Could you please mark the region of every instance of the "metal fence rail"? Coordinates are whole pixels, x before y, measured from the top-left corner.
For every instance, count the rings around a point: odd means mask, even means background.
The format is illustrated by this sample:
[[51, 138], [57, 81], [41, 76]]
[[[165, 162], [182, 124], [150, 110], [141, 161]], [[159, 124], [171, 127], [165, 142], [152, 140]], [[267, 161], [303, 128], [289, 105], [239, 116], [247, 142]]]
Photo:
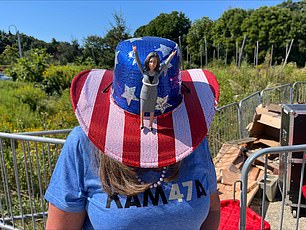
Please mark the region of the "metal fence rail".
[[47, 209], [47, 204], [43, 197], [51, 176], [61, 148], [65, 141], [62, 139], [39, 137], [34, 136], [0, 133], [0, 216], [0, 227], [6, 229], [18, 228], [25, 229], [44, 229], [46, 221]]
[[[272, 103], [276, 104], [301, 103], [306, 103], [306, 82], [295, 82], [293, 85], [287, 84], [271, 88], [268, 88], [261, 91], [256, 92], [243, 99], [237, 103], [233, 103], [229, 104], [217, 109], [216, 115], [210, 128], [210, 132], [208, 136], [211, 151], [213, 156], [215, 156], [224, 142], [232, 139], [229, 138], [244, 138], [248, 137], [248, 132], [247, 127], [252, 121], [256, 108], [260, 103], [264, 106], [268, 105]], [[239, 124], [238, 128], [236, 124]], [[232, 133], [236, 131], [238, 133]], [[232, 128], [228, 127], [232, 126]]]
[[243, 138], [248, 137], [248, 133], [247, 128], [248, 125], [253, 119], [254, 114], [257, 106], [260, 104], [261, 100], [260, 96], [260, 92], [256, 92], [251, 95], [243, 99], [239, 102], [239, 119], [240, 133], [240, 137]]
[[301, 103], [305, 104], [306, 102], [306, 82], [295, 82], [292, 87], [291, 99], [292, 103]]
[[40, 136], [49, 137], [54, 136], [58, 137], [61, 133], [63, 136], [67, 136], [68, 133], [71, 132], [72, 129], [64, 129], [62, 130], [48, 130], [44, 131], [28, 132], [17, 133], [15, 134], [23, 135]]
[[[297, 207], [297, 211], [296, 228], [298, 230], [299, 228], [299, 217], [301, 205], [301, 200], [302, 186], [305, 167], [306, 148], [306, 144], [301, 145], [295, 145], [290, 146], [274, 147], [262, 149], [254, 153], [248, 158], [244, 164], [241, 172], [242, 186], [241, 194], [240, 223], [240, 230], [246, 230], [246, 217], [247, 197], [248, 173], [254, 161], [260, 157], [265, 156], [264, 173], [264, 184], [262, 202], [262, 212], [261, 217], [262, 215], [261, 229], [263, 229], [264, 223], [265, 211], [264, 206], [265, 208], [265, 199], [267, 179], [268, 154], [275, 154], [280, 155], [284, 154], [285, 159], [288, 152], [299, 152], [303, 151], [303, 160], [300, 177], [299, 195]], [[280, 225], [279, 229], [283, 229], [284, 208], [285, 204], [285, 199], [286, 183], [283, 183], [282, 191], [282, 207], [280, 211], [281, 212]], [[283, 181], [286, 181], [287, 174], [285, 169], [283, 176]], [[284, 169], [288, 168], [287, 167], [287, 161], [284, 161]]]
[[268, 105], [272, 103], [277, 104], [289, 104], [293, 101], [291, 101], [291, 97], [292, 89], [291, 84], [284, 84], [286, 85], [276, 86], [278, 87], [269, 88], [262, 90], [260, 94], [261, 98], [261, 102], [264, 106]]
[[231, 103], [231, 104], [218, 108], [217, 109], [215, 117], [210, 127], [210, 130], [207, 136], [209, 142], [210, 150], [213, 158], [216, 154], [219, 150], [223, 143], [224, 143], [231, 140], [240, 138], [239, 127], [239, 107], [238, 103]]

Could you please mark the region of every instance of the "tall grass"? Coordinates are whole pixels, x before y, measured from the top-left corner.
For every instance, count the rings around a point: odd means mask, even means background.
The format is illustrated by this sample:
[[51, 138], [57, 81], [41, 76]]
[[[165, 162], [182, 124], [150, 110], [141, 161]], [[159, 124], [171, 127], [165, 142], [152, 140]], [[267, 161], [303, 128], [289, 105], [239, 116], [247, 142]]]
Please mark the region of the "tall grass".
[[14, 132], [35, 131], [39, 130], [62, 129], [69, 128], [75, 126], [77, 122], [73, 112], [72, 107], [70, 102], [69, 89], [64, 90], [62, 94], [60, 95], [49, 96], [41, 89], [30, 83], [7, 81], [0, 81], [0, 132]]
[[270, 67], [269, 65], [265, 64], [259, 66], [255, 68], [245, 63], [242, 64], [241, 68], [236, 67], [234, 64], [226, 66], [216, 63], [207, 68], [213, 72], [216, 76], [220, 86], [220, 95], [219, 106], [221, 106], [235, 102], [239, 101], [249, 95], [257, 91], [276, 86], [289, 83], [291, 84], [297, 81], [306, 81], [306, 68], [298, 69], [294, 64], [290, 63], [284, 67], [279, 65]]
[[[62, 80], [63, 81], [57, 89], [67, 88], [58, 94], [51, 95], [43, 89], [37, 87], [31, 83], [4, 81], [0, 81], [0, 131], [9, 132], [16, 132], [36, 130], [43, 130], [71, 128], [77, 124], [70, 101], [69, 92], [69, 83], [67, 79], [72, 78], [76, 73], [74, 68], [71, 75], [67, 74], [66, 67], [58, 67], [58, 71], [54, 65], [46, 73], [48, 79], [56, 79], [53, 84]], [[225, 66], [220, 62], [215, 61], [207, 68], [215, 74], [219, 83], [221, 92], [220, 93], [219, 107], [233, 102], [237, 102], [254, 92], [263, 90], [263, 89], [298, 81], [306, 81], [306, 68], [297, 68], [294, 64], [290, 63], [284, 67], [280, 65], [272, 67], [266, 62], [256, 68], [244, 62], [240, 69], [233, 64]], [[56, 77], [57, 73], [64, 73], [62, 77]]]

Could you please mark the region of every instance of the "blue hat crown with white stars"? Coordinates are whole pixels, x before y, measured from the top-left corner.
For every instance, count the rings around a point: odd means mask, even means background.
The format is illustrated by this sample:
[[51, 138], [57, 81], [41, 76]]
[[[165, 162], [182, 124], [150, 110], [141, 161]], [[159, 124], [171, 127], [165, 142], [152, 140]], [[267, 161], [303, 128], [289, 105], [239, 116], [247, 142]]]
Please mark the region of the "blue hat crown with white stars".
[[114, 75], [112, 90], [112, 96], [116, 104], [123, 109], [134, 114], [140, 114], [140, 93], [142, 85], [142, 79], [143, 77], [137, 65], [133, 51], [132, 46], [136, 46], [140, 61], [144, 68], [144, 62], [148, 54], [153, 51], [159, 55], [161, 66], [162, 67], [164, 63], [173, 51], [177, 49], [177, 53], [168, 65], [167, 71], [162, 73], [159, 79], [158, 92], [158, 96], [155, 109], [155, 115], [161, 115], [174, 109], [179, 105], [182, 100], [181, 89], [181, 75], [179, 67], [179, 56], [180, 56], [178, 44], [168, 39], [155, 37], [144, 37], [140, 38], [134, 38], [122, 41], [117, 45], [115, 58]]

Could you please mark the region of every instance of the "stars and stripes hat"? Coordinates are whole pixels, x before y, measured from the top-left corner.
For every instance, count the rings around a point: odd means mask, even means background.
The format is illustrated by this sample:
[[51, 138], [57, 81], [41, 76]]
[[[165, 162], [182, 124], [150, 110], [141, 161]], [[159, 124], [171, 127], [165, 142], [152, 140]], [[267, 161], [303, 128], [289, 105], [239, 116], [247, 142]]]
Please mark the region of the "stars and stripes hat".
[[[210, 71], [199, 69], [193, 69], [180, 71], [180, 52], [177, 44], [168, 39], [153, 37], [143, 37], [121, 41], [116, 48], [115, 63], [114, 71], [102, 69], [94, 69], [81, 72], [73, 79], [71, 87], [71, 99], [75, 113], [80, 125], [88, 137], [98, 149], [108, 156], [125, 164], [131, 166], [145, 168], [156, 168], [170, 165], [182, 160], [196, 149], [206, 135], [215, 112], [215, 107], [219, 97], [219, 87], [215, 76]], [[143, 77], [137, 65], [132, 48], [134, 44], [137, 49], [142, 66], [147, 55], [153, 51], [159, 55], [161, 62], [161, 67], [172, 51], [177, 50], [176, 54], [168, 66], [168, 70], [162, 73], [159, 79], [157, 104], [156, 102], [153, 131], [146, 129], [140, 130], [140, 93]], [[144, 123], [148, 126], [149, 118]]]

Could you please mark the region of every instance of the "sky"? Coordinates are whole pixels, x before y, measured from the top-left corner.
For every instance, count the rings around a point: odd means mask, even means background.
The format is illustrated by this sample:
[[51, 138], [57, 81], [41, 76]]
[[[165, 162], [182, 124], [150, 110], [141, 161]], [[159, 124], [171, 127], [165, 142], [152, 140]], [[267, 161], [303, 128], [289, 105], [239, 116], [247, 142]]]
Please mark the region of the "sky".
[[114, 13], [121, 13], [125, 21], [131, 35], [141, 26], [147, 24], [161, 13], [170, 13], [173, 11], [183, 12], [192, 22], [205, 16], [209, 17], [212, 20], [216, 20], [221, 16], [223, 12], [231, 8], [256, 9], [262, 6], [274, 6], [279, 4], [284, 1], [274, 0], [235, 0], [231, 1], [223, 0], [171, 0], [159, 0], [151, 1], [147, 0], [127, 1], [112, 0], [112, 1], [101, 0], [91, 1], [80, 0], [76, 1], [62, 1], [58, 0], [48, 1], [39, 0], [31, 1], [8, 1], [0, 0], [0, 30], [7, 32], [16, 33], [16, 28], [20, 32], [34, 37], [49, 43], [54, 38], [58, 41], [65, 41], [70, 42], [76, 38], [81, 45], [87, 36], [91, 35], [104, 36], [111, 27], [109, 23], [114, 23], [113, 17]]

